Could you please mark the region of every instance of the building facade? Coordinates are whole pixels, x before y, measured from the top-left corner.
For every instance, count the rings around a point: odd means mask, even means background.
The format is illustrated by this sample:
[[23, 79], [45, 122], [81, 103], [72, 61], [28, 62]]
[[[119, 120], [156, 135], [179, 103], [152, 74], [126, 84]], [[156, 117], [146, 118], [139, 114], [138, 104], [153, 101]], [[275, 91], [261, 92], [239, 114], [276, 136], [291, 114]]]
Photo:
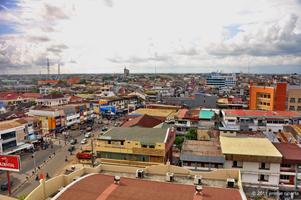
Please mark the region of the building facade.
[[297, 87], [290, 87], [288, 88], [287, 97], [287, 109], [290, 110], [301, 111], [301, 87], [299, 86]]
[[96, 149], [97, 153], [97, 157], [101, 159], [101, 162], [116, 163], [122, 164], [139, 165], [145, 166], [149, 165], [166, 163], [167, 161], [172, 159], [172, 146], [175, 139], [175, 131], [172, 129], [150, 128], [113, 128], [97, 139]]

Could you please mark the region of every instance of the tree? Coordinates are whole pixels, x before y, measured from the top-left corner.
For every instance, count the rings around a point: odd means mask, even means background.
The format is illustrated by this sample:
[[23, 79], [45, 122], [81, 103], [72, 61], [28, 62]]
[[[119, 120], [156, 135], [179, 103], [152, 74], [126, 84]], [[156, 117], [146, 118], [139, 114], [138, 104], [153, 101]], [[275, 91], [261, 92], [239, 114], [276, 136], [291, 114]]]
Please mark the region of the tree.
[[191, 140], [197, 140], [197, 130], [195, 129], [189, 129], [186, 135], [186, 139]]
[[184, 136], [176, 136], [175, 141], [176, 142], [174, 142], [177, 148], [181, 150], [183, 142], [184, 142]]

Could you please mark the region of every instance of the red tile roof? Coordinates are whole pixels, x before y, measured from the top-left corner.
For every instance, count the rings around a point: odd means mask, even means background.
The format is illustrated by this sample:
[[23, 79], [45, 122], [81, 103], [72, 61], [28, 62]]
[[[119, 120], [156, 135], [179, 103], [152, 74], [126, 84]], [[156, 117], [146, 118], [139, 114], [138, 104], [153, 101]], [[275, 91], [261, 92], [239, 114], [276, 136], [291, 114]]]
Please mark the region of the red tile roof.
[[282, 154], [283, 158], [283, 163], [294, 164], [299, 163], [297, 164], [301, 164], [301, 149], [298, 145], [294, 144], [286, 143], [273, 143], [274, 145], [281, 154]]
[[38, 98], [42, 96], [41, 94], [37, 93], [24, 93], [8, 92], [3, 92], [1, 93], [0, 94], [0, 100], [14, 100], [19, 98], [23, 99], [22, 98], [26, 99], [27, 98]]
[[123, 123], [121, 127], [132, 127], [137, 126], [141, 127], [152, 128], [159, 124], [163, 122], [164, 120], [162, 117], [160, 120], [160, 118], [147, 115], [141, 115], [143, 116], [139, 116], [131, 118], [130, 118], [124, 123]]
[[301, 117], [301, 112], [293, 111], [272, 111], [254, 110], [247, 110], [233, 109], [231, 110], [223, 110], [227, 116], [247, 117], [285, 117], [289, 118], [294, 117]]
[[242, 198], [238, 189], [219, 188], [203, 186], [203, 196], [196, 196], [194, 186], [190, 185], [177, 184], [136, 179], [125, 178], [121, 177], [121, 183], [113, 188], [113, 176], [100, 174], [96, 174], [87, 177], [74, 184], [64, 192], [56, 199], [61, 200], [67, 200], [71, 199], [82, 200], [94, 200], [98, 199], [115, 200], [188, 200], [200, 199], [205, 200], [220, 200], [224, 199], [229, 200], [241, 200]]

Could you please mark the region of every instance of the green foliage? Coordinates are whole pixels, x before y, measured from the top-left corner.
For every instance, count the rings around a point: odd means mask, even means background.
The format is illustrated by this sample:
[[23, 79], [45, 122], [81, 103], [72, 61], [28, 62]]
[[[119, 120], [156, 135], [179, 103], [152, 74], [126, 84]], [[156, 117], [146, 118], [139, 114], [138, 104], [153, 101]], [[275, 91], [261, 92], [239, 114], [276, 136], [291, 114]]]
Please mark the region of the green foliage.
[[183, 142], [184, 142], [184, 136], [176, 136], [175, 141], [176, 142], [174, 142], [177, 148], [181, 150]]
[[191, 140], [197, 140], [197, 130], [195, 129], [189, 129], [186, 135], [186, 139]]

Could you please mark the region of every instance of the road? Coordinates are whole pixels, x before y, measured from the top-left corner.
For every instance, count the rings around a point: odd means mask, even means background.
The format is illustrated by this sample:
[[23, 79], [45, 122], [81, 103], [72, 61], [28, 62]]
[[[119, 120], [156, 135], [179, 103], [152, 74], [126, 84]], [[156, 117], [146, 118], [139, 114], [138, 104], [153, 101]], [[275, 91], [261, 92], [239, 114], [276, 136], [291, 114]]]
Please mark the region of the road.
[[[12, 196], [18, 197], [29, 194], [33, 189], [37, 187], [39, 183], [36, 179], [37, 174], [40, 174], [42, 170], [46, 174], [47, 172], [50, 178], [57, 175], [61, 173], [66, 165], [75, 160], [75, 153], [80, 150], [82, 146], [89, 146], [91, 143], [91, 138], [89, 138], [87, 144], [83, 145], [79, 144], [84, 137], [84, 133], [82, 133], [78, 130], [70, 130], [69, 133], [70, 136], [67, 141], [68, 141], [72, 138], [77, 139], [78, 143], [74, 145], [76, 149], [71, 156], [68, 149], [71, 145], [67, 142], [65, 143], [64, 137], [60, 134], [55, 140], [54, 138], [53, 148], [49, 148], [45, 150], [40, 150], [35, 152], [35, 158], [36, 166], [40, 166], [40, 170], [35, 174], [33, 174], [34, 166], [34, 160], [31, 153], [27, 153], [21, 156], [21, 169], [20, 173], [15, 172], [11, 172], [11, 180], [13, 181], [12, 192]], [[92, 133], [95, 139], [101, 132], [100, 130], [103, 125], [102, 125], [94, 123]], [[5, 173], [0, 173], [0, 185], [7, 180]], [[114, 123], [104, 119], [105, 124], [110, 128], [112, 127]], [[7, 195], [8, 191], [1, 191], [0, 194]], [[67, 156], [68, 161], [65, 160]], [[25, 179], [29, 176], [28, 180]]]

